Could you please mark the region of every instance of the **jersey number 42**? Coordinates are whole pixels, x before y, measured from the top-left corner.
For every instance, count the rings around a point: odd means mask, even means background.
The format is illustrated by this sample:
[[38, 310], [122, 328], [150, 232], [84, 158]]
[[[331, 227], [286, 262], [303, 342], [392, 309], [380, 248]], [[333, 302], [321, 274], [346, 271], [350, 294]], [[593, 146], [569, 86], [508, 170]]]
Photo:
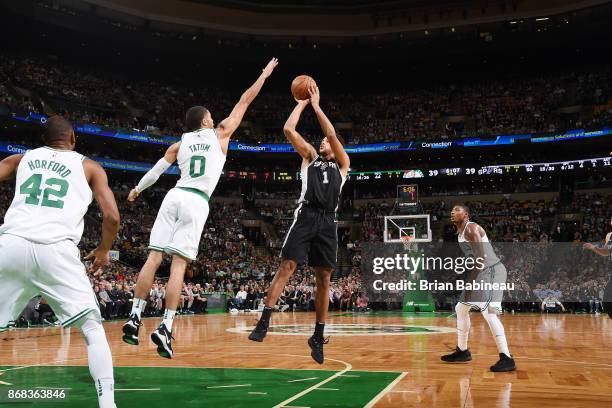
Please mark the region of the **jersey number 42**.
[[20, 186], [19, 193], [27, 196], [25, 203], [32, 205], [39, 205], [46, 207], [62, 209], [64, 206], [64, 201], [60, 199], [65, 197], [68, 191], [69, 184], [65, 179], [51, 178], [45, 180], [44, 185], [47, 186], [43, 191], [40, 186], [43, 184], [42, 174], [33, 174]]

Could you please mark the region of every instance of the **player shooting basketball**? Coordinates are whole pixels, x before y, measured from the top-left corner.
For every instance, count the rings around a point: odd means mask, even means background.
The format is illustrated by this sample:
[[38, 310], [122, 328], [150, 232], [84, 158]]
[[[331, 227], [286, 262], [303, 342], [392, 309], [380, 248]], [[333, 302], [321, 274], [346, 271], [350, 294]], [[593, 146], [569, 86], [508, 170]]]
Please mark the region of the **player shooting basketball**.
[[[324, 361], [323, 346], [326, 342], [323, 336], [329, 305], [329, 290], [332, 271], [336, 267], [338, 242], [336, 213], [342, 188], [348, 175], [350, 160], [333, 126], [319, 105], [320, 95], [317, 85], [310, 79], [309, 90], [310, 99], [298, 100], [296, 106], [284, 126], [284, 133], [302, 159], [301, 171], [302, 189], [294, 215], [294, 220], [286, 236], [281, 252], [282, 262], [268, 290], [263, 313], [256, 327], [249, 336], [250, 340], [261, 342], [266, 335], [272, 310], [288, 280], [293, 274], [298, 264], [308, 258], [308, 265], [314, 268], [317, 288], [315, 301], [316, 319], [314, 334], [308, 341], [313, 359], [321, 365]], [[301, 115], [308, 103], [312, 105], [324, 135], [318, 151], [295, 130]]]
[[[589, 243], [585, 243], [583, 246], [584, 249], [589, 250], [601, 256], [606, 257], [612, 257], [612, 232], [609, 232], [605, 237], [603, 241], [600, 245]], [[612, 318], [612, 276], [608, 283], [604, 292], [603, 299], [603, 303], [604, 311], [608, 313], [609, 317]], [[609, 223], [612, 227], [612, 218]]]
[[[454, 352], [441, 357], [442, 361], [449, 362], [464, 362], [471, 361], [471, 354], [468, 348], [468, 338], [470, 327], [470, 310], [474, 308], [480, 311], [482, 316], [486, 320], [493, 335], [498, 348], [500, 360], [490, 368], [493, 372], [512, 371], [516, 369], [515, 363], [509, 351], [504, 328], [497, 314], [501, 312], [501, 304], [503, 295], [503, 291], [464, 291], [456, 306], [458, 343]], [[469, 220], [469, 209], [464, 205], [455, 205], [451, 212], [451, 222], [457, 227], [459, 244], [466, 257], [483, 259], [485, 266], [482, 270], [477, 270], [477, 276], [473, 281], [496, 282], [505, 282], [507, 274], [505, 267], [495, 253], [483, 228], [476, 223]]]

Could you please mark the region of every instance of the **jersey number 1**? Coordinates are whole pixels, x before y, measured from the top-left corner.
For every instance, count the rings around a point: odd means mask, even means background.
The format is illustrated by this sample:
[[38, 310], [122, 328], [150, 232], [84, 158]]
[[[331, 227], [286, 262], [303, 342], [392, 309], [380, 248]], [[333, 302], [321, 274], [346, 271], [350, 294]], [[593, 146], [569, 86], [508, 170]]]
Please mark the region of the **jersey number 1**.
[[[66, 180], [54, 178], [47, 179], [44, 184], [48, 187], [41, 191], [42, 178], [42, 174], [34, 174], [20, 185], [19, 193], [27, 196], [25, 203], [32, 205], [39, 205], [46, 207], [62, 209], [64, 206], [64, 201], [60, 199], [65, 197], [68, 190], [69, 184]], [[42, 201], [39, 199], [42, 193]]]
[[201, 176], [205, 174], [206, 158], [203, 156], [192, 156], [190, 162], [190, 175], [192, 178], [196, 178]]
[[327, 171], [325, 171], [321, 174], [323, 174], [323, 184], [327, 184], [329, 183]]

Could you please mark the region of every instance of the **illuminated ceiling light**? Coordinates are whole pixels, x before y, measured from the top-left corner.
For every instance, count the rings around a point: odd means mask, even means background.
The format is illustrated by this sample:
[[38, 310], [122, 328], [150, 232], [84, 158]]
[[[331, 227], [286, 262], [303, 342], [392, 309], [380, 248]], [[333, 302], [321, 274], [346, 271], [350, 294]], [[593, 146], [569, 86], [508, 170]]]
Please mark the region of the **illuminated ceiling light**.
[[424, 33], [425, 35], [429, 35], [429, 31], [427, 30], [425, 30]]
[[517, 21], [510, 21], [509, 24], [516, 24], [519, 22]]
[[452, 31], [454, 34], [455, 30], [455, 27], [452, 27], [451, 29], [451, 33]]
[[545, 21], [550, 19], [547, 17], [539, 17], [541, 18], [537, 18], [534, 20], [539, 21]]

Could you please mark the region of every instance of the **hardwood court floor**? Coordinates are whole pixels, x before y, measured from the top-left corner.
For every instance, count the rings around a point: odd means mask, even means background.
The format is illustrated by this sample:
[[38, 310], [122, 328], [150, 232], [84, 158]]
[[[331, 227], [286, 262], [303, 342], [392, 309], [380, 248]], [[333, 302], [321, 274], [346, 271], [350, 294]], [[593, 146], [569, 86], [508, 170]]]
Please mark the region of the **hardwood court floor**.
[[[612, 407], [612, 322], [606, 315], [506, 315], [502, 317], [518, 369], [511, 373], [491, 373], [487, 368], [497, 360], [497, 351], [486, 324], [478, 314], [473, 314], [470, 343], [473, 359], [469, 364], [450, 365], [440, 362], [439, 356], [455, 346], [455, 319], [444, 315], [365, 314], [333, 313], [325, 332], [332, 337], [326, 348], [326, 362], [322, 367], [311, 360], [306, 342], [315, 316], [309, 313], [275, 313], [272, 322], [273, 329], [263, 343], [251, 343], [246, 337], [257, 318], [257, 314], [191, 316], [179, 317], [175, 324], [175, 359], [168, 360], [158, 357], [148, 335], [160, 319], [145, 319], [138, 348], [121, 342], [121, 321], [104, 324], [114, 357], [118, 407], [196, 407], [364, 407]], [[88, 373], [85, 343], [75, 329], [64, 331], [56, 328], [11, 331], [0, 335], [0, 387], [30, 388], [37, 386], [70, 388], [68, 403], [42, 405], [46, 407], [97, 407], [94, 388]]]

